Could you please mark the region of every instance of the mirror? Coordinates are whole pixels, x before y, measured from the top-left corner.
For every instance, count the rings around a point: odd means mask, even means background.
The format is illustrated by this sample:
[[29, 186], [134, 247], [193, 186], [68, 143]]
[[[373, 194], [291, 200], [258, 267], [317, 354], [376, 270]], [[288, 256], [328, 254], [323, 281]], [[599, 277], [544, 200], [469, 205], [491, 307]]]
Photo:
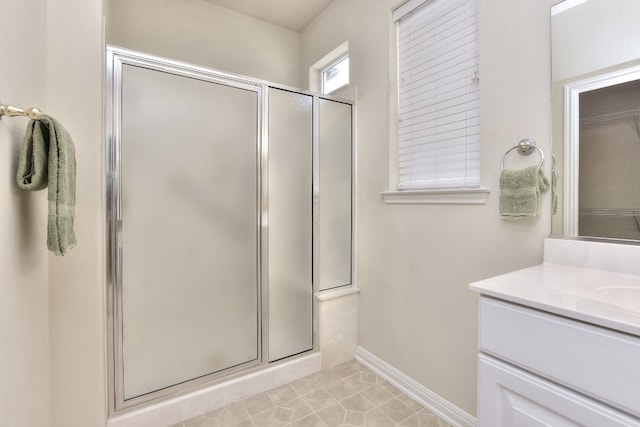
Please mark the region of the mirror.
[[640, 10], [636, 0], [566, 0], [551, 7], [553, 116], [553, 153], [556, 159], [558, 205], [552, 217], [552, 234], [558, 235], [631, 240], [640, 240], [640, 190], [637, 185], [640, 180], [640, 68]]

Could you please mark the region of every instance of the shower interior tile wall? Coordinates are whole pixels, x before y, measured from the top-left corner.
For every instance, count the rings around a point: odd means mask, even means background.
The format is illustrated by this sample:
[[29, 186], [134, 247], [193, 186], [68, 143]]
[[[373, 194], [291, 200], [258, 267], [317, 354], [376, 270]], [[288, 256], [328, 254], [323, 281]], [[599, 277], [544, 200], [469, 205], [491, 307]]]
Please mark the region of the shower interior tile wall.
[[303, 426], [312, 427], [371, 426], [384, 427], [398, 426], [405, 427], [451, 427], [447, 422], [439, 418], [357, 361], [351, 360], [335, 367], [208, 413], [171, 426], [176, 427], [294, 427]]
[[318, 333], [319, 346], [322, 357], [322, 369], [328, 369], [353, 359], [356, 353], [358, 329], [358, 315], [359, 293], [353, 289], [346, 292], [354, 292], [349, 294], [327, 299], [326, 295], [340, 295], [341, 291], [330, 292], [319, 298]]

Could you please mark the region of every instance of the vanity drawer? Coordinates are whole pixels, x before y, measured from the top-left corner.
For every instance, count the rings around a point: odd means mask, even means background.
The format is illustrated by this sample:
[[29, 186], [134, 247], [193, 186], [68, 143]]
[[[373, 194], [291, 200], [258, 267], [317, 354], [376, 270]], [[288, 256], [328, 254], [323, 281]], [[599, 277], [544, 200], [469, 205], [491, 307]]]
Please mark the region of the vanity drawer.
[[640, 338], [628, 335], [494, 299], [482, 297], [480, 301], [479, 328], [479, 344], [481, 351], [491, 354], [501, 359], [571, 388], [640, 417]]

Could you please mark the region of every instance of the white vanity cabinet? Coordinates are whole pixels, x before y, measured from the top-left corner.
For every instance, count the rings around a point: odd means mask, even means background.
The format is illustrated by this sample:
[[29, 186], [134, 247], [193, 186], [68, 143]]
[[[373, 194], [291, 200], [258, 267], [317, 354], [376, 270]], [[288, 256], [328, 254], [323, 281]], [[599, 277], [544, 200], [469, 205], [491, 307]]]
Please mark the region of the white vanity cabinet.
[[640, 337], [616, 331], [483, 295], [480, 299], [479, 322], [479, 350], [478, 427], [588, 426], [597, 427], [622, 426], [640, 426]]

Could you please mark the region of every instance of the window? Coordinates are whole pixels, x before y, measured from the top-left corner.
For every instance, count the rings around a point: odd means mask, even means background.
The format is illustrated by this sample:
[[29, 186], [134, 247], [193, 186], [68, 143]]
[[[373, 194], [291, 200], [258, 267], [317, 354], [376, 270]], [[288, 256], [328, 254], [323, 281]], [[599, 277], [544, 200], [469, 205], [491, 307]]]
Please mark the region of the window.
[[397, 24], [398, 72], [398, 102], [399, 190], [478, 188], [480, 183], [479, 144], [479, 82], [477, 66], [478, 15], [477, 10], [477, 0], [409, 0], [393, 11], [393, 19]]
[[324, 94], [329, 94], [349, 84], [349, 56], [347, 55], [340, 58], [326, 67], [321, 72], [321, 80], [322, 84], [321, 91]]
[[330, 94], [348, 85], [349, 83], [349, 50], [348, 41], [345, 41], [338, 46], [319, 60], [309, 68], [309, 89], [313, 91], [325, 94]]

